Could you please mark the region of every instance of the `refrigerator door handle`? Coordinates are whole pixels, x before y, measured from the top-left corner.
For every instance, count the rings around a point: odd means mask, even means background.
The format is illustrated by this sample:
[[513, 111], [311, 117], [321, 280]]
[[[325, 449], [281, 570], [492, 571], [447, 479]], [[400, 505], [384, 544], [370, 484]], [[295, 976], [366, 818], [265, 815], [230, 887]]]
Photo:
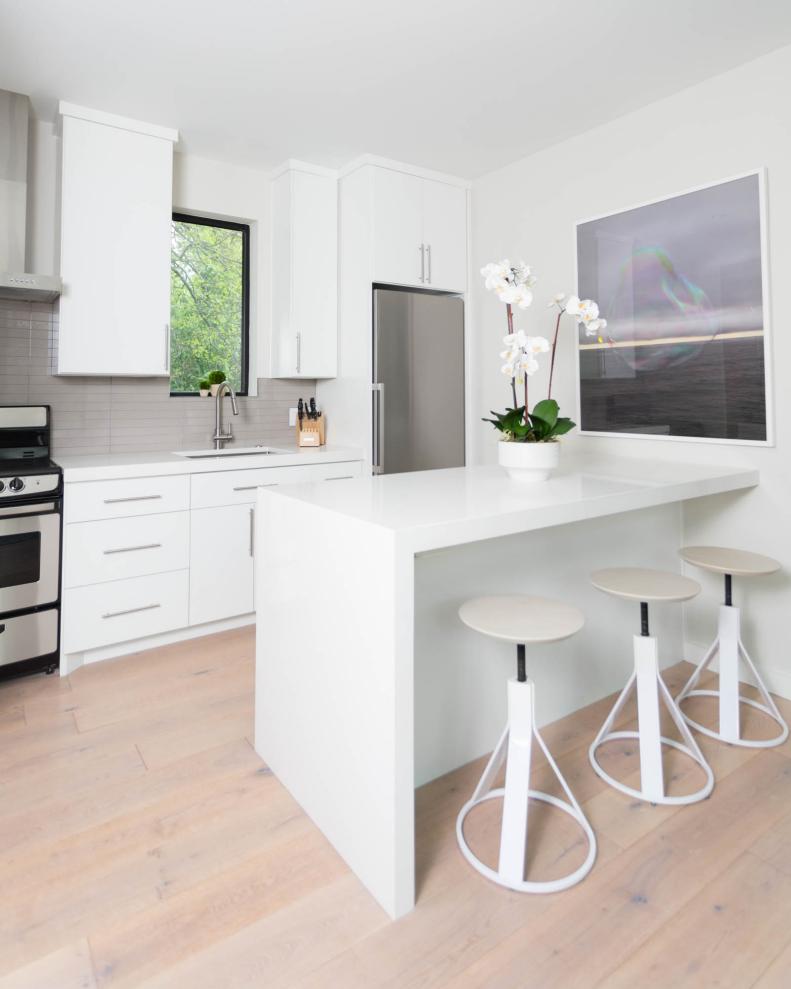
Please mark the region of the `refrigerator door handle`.
[[373, 405], [373, 461], [372, 466], [374, 474], [384, 474], [384, 383], [372, 383]]

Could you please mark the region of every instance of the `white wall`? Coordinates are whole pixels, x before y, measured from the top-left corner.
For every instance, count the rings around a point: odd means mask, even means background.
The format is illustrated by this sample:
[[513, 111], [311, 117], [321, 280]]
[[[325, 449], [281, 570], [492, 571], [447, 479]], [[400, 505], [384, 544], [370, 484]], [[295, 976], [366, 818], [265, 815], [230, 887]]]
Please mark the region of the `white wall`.
[[[761, 486], [753, 492], [688, 503], [684, 512], [684, 540], [743, 547], [770, 554], [791, 574], [791, 527], [788, 507], [791, 490], [791, 395], [783, 377], [791, 365], [791, 334], [787, 332], [784, 294], [791, 253], [791, 127], [788, 120], [791, 85], [791, 48], [786, 48], [487, 175], [474, 184], [472, 199], [472, 269], [476, 273], [485, 262], [503, 257], [523, 258], [533, 265], [539, 278], [534, 306], [518, 319], [519, 327], [549, 336], [553, 318], [544, 303], [555, 291], [574, 291], [575, 222], [763, 167], [767, 167], [770, 290], [769, 311], [775, 318], [772, 347], [775, 371], [775, 448], [751, 448], [715, 444], [578, 437], [567, 439], [597, 453], [756, 466], [761, 472]], [[791, 656], [786, 643], [791, 579], [780, 575], [751, 582], [736, 581], [735, 595], [747, 605], [745, 638], [774, 689], [791, 698]], [[482, 414], [505, 405], [509, 395], [497, 355], [504, 326], [503, 306], [477, 282], [472, 285], [474, 407]], [[686, 609], [688, 651], [691, 659], [712, 638], [716, 607], [721, 595], [720, 581], [695, 573], [704, 585], [704, 595]], [[573, 417], [576, 409], [573, 328], [568, 323], [559, 356], [556, 397]], [[490, 426], [474, 425], [473, 454], [476, 462], [491, 462], [495, 456], [495, 436]], [[531, 378], [531, 402], [545, 394], [546, 376]], [[616, 547], [603, 564], [619, 562]]]

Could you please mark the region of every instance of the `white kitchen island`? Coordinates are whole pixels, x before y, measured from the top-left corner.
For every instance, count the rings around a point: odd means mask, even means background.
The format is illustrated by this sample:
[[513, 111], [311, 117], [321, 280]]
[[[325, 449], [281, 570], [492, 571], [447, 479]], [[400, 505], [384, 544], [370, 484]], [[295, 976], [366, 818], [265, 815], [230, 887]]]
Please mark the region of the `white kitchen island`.
[[[564, 715], [622, 686], [631, 664], [630, 634], [640, 617], [627, 603], [609, 600], [589, 586], [589, 571], [609, 565], [635, 565], [680, 570], [681, 501], [702, 497], [739, 498], [759, 481], [755, 470], [638, 460], [569, 460], [549, 482], [529, 487], [513, 482], [497, 467], [466, 468], [343, 480], [259, 491], [256, 527], [256, 592], [257, 634], [255, 748], [388, 913], [395, 918], [412, 909], [415, 899], [414, 787], [492, 750], [505, 722], [505, 680], [514, 674], [515, 658], [508, 644], [478, 637], [458, 622], [457, 609], [466, 598], [485, 593], [524, 592], [558, 597], [583, 609], [587, 624], [580, 635], [545, 652], [528, 650], [528, 674], [537, 681], [539, 725]], [[681, 610], [657, 608], [651, 620], [660, 637], [663, 665], [683, 658]]]

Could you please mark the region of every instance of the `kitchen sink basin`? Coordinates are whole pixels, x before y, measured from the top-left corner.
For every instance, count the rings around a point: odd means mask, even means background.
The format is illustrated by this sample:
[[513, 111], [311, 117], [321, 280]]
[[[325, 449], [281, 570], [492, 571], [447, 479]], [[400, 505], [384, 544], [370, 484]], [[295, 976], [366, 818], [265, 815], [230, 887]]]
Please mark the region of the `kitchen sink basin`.
[[223, 458], [236, 457], [269, 456], [267, 455], [287, 454], [289, 451], [263, 446], [255, 446], [257, 447], [230, 449], [232, 450], [220, 450], [212, 449], [208, 450], [174, 451], [175, 455], [189, 459]]

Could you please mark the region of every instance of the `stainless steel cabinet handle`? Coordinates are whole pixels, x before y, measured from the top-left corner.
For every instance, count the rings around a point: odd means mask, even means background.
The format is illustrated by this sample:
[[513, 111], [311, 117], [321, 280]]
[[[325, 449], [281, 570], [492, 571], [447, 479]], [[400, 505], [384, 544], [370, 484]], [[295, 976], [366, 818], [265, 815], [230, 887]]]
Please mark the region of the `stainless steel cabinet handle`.
[[104, 504], [114, 504], [130, 502], [153, 500], [161, 500], [163, 496], [159, 494], [155, 495], [137, 496], [117, 498], [104, 499]]
[[432, 280], [431, 265], [431, 245], [426, 245], [427, 269], [427, 273], [426, 282], [430, 285]]
[[297, 373], [301, 373], [301, 334], [299, 331], [296, 335], [297, 356], [296, 361], [296, 369]]
[[106, 613], [102, 615], [102, 619], [108, 619], [127, 615], [145, 611], [157, 609], [161, 607], [161, 604], [157, 603], [110, 613]]
[[419, 279], [421, 283], [425, 283], [425, 245], [421, 244], [419, 248], [420, 254], [421, 256], [420, 273]]
[[325, 478], [326, 481], [331, 481], [343, 479], [349, 479], [353, 478], [354, 475], [343, 475], [345, 476], [341, 476]]
[[254, 558], [255, 540], [255, 508], [250, 508], [249, 547], [249, 556]]
[[273, 486], [277, 486], [280, 482], [268, 482], [264, 484], [252, 485], [237, 486], [233, 487], [233, 491], [240, 491], [255, 490], [262, 487]]
[[150, 549], [161, 548], [162, 544], [160, 543], [153, 543], [121, 548], [108, 549], [103, 551], [103, 555], [111, 555]]
[[377, 473], [384, 473], [384, 383], [374, 383], [372, 387], [374, 399], [373, 434], [373, 472]]

